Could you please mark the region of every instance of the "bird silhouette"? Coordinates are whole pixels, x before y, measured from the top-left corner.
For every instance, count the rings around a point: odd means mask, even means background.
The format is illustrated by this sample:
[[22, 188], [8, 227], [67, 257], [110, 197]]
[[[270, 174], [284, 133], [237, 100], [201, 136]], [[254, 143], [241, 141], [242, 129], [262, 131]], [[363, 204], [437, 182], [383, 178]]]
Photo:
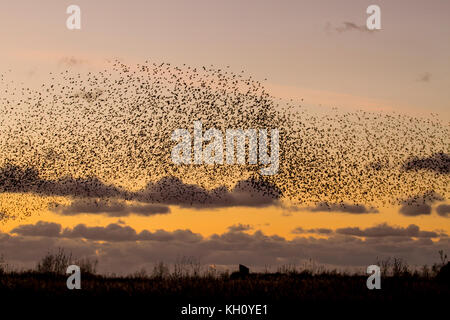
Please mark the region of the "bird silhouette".
[[[3, 199], [7, 199], [10, 193], [26, 193], [75, 197], [118, 197], [133, 199], [152, 186], [153, 198], [149, 192], [146, 201], [192, 204], [210, 203], [225, 195], [242, 181], [246, 181], [253, 187], [250, 193], [258, 191], [266, 197], [281, 198], [295, 204], [319, 203], [398, 204], [417, 195], [448, 199], [448, 179], [449, 125], [437, 117], [421, 118], [395, 113], [358, 111], [346, 112], [334, 106], [328, 110], [304, 106], [303, 98], [299, 101], [274, 98], [261, 82], [241, 71], [233, 72], [232, 67], [174, 65], [164, 62], [129, 65], [117, 60], [111, 60], [103, 70], [82, 72], [71, 69], [49, 74], [49, 81], [33, 87], [19, 84], [9, 79], [9, 74], [1, 74], [0, 125], [0, 189]], [[260, 176], [260, 164], [226, 165], [175, 165], [170, 158], [174, 144], [170, 134], [177, 128], [187, 129], [192, 133], [194, 121], [202, 121], [204, 129], [215, 128], [222, 131], [238, 128], [280, 129], [280, 168], [275, 176]], [[10, 202], [7, 206], [5, 200], [0, 206], [0, 220], [12, 219], [15, 214], [31, 214], [30, 212], [12, 213]], [[182, 183], [163, 179], [178, 178]]]

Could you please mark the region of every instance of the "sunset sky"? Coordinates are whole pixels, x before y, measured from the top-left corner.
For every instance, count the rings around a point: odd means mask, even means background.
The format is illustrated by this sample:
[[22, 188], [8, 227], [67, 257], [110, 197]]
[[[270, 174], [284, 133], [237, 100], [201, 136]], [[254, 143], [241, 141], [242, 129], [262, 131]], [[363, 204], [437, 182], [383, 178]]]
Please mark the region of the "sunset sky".
[[[139, 64], [146, 60], [157, 63], [168, 62], [176, 66], [229, 68], [233, 72], [245, 74], [262, 82], [270, 95], [286, 102], [294, 99], [313, 112], [333, 115], [332, 107], [344, 112], [363, 110], [381, 114], [397, 114], [440, 122], [439, 135], [422, 140], [437, 142], [426, 146], [444, 153], [444, 169], [418, 171], [426, 180], [439, 182], [424, 184], [423, 192], [439, 190], [439, 200], [427, 202], [424, 211], [418, 214], [401, 212], [402, 204], [382, 206], [362, 204], [362, 213], [349, 205], [346, 209], [317, 210], [309, 205], [292, 204], [286, 199], [261, 204], [222, 206], [201, 208], [165, 203], [169, 211], [138, 215], [133, 210], [113, 216], [101, 211], [66, 215], [51, 207], [55, 203], [69, 205], [75, 199], [70, 196], [41, 195], [30, 192], [2, 192], [0, 196], [1, 208], [16, 212], [28, 212], [15, 219], [2, 219], [0, 226], [0, 253], [14, 265], [30, 267], [46, 252], [61, 246], [72, 250], [75, 255], [97, 257], [101, 271], [128, 273], [161, 260], [171, 263], [183, 255], [198, 257], [202, 263], [229, 266], [244, 263], [256, 268], [289, 263], [300, 264], [310, 258], [324, 265], [343, 267], [363, 267], [376, 262], [378, 257], [399, 256], [415, 264], [431, 264], [438, 259], [438, 250], [443, 249], [450, 253], [450, 231], [448, 198], [448, 174], [450, 96], [450, 2], [445, 0], [431, 1], [261, 1], [99, 1], [17, 0], [0, 3], [0, 37], [1, 108], [6, 108], [7, 88], [20, 87], [40, 88], [41, 83], [52, 83], [52, 74], [69, 70], [75, 73], [98, 72], [108, 67], [108, 60], [118, 59], [129, 65]], [[367, 8], [371, 3], [380, 5], [382, 30], [370, 32], [365, 29]], [[67, 18], [66, 9], [71, 3], [81, 7], [81, 30], [67, 30], [65, 23]], [[130, 203], [139, 206], [140, 198], [134, 197]], [[231, 197], [240, 196], [237, 190]], [[1, 161], [10, 157], [5, 153]], [[405, 201], [412, 195], [404, 194]]]

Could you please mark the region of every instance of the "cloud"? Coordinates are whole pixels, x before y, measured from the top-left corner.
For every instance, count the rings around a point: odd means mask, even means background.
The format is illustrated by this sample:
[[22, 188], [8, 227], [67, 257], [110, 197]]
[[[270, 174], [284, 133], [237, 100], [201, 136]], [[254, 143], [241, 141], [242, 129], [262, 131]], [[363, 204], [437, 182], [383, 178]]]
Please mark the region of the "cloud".
[[89, 227], [83, 224], [79, 224], [72, 229], [68, 228], [64, 229], [64, 230], [60, 236], [66, 238], [82, 238], [92, 240], [113, 241], [111, 242], [120, 241], [134, 241], [138, 240], [137, 234], [135, 230], [128, 226], [121, 226], [117, 224], [111, 224], [105, 227]]
[[352, 31], [354, 31], [366, 33], [371, 33], [378, 30], [372, 30], [368, 29], [366, 25], [358, 25], [352, 22], [345, 21], [342, 26], [336, 27], [335, 29], [338, 33], [342, 33]]
[[71, 56], [66, 56], [64, 57], [63, 57], [59, 60], [58, 65], [62, 65], [72, 67], [85, 64], [89, 61]]
[[194, 242], [203, 238], [199, 235], [189, 230], [176, 230], [172, 232], [161, 230], [153, 232], [146, 230], [138, 233], [132, 228], [128, 226], [115, 223], [110, 224], [104, 227], [100, 226], [90, 227], [83, 224], [79, 224], [72, 228], [64, 228], [59, 224], [40, 221], [35, 224], [25, 224], [11, 230], [10, 232], [24, 236], [40, 236], [45, 237], [68, 238], [86, 239], [96, 241], [108, 241], [112, 242], [135, 241], [155, 240], [156, 241], [175, 241]]
[[333, 233], [333, 230], [326, 228], [321, 228], [307, 229], [303, 229], [302, 227], [298, 227], [293, 230], [292, 229], [292, 233], [297, 234], [311, 233], [316, 234], [329, 235]]
[[427, 215], [431, 214], [431, 206], [427, 204], [405, 204], [400, 208], [399, 212], [404, 215], [407, 216], [412, 216]]
[[326, 211], [335, 212], [340, 212], [354, 214], [359, 214], [378, 213], [378, 210], [374, 208], [367, 208], [363, 205], [357, 204], [350, 204], [342, 203], [338, 204], [325, 202], [320, 202], [314, 207], [309, 207], [305, 209], [313, 212], [322, 212]]
[[436, 209], [437, 214], [443, 217], [449, 217], [450, 211], [450, 205], [442, 204], [443, 205], [439, 205]]
[[[149, 183], [145, 188], [136, 192], [127, 191], [112, 185], [105, 184], [96, 177], [75, 178], [68, 176], [53, 180], [40, 179], [38, 171], [32, 168], [23, 168], [12, 165], [7, 165], [0, 169], [0, 192], [33, 193], [43, 195], [70, 196], [80, 198], [113, 198], [125, 200], [132, 200], [155, 204], [176, 205], [184, 207], [207, 208], [233, 207], [237, 206], [262, 207], [273, 205], [278, 205], [282, 195], [280, 189], [270, 182], [254, 178], [238, 181], [230, 191], [225, 185], [209, 190], [194, 184], [187, 184], [178, 178], [170, 176], [164, 177], [158, 181]], [[145, 215], [150, 212], [158, 211], [160, 213], [166, 209], [162, 207], [131, 207], [123, 208], [112, 203], [110, 207], [103, 203], [107, 213], [124, 210]], [[68, 214], [79, 209], [95, 211], [96, 204], [89, 205], [79, 201], [74, 204], [73, 210], [67, 209]]]
[[131, 213], [142, 216], [149, 216], [159, 214], [166, 214], [170, 213], [170, 208], [166, 206], [151, 204], [128, 204], [124, 202], [113, 199], [93, 199], [90, 198], [86, 199], [77, 199], [67, 206], [56, 204], [51, 204], [50, 209], [58, 214], [69, 216], [86, 213], [91, 214], [104, 214], [111, 217], [122, 217], [129, 216]]
[[190, 230], [181, 230], [181, 229], [170, 232], [163, 230], [159, 229], [152, 233], [146, 230], [144, 230], [138, 235], [138, 239], [142, 241], [146, 240], [165, 241], [174, 241], [179, 242], [188, 243], [199, 242], [204, 238], [200, 234], [194, 233]]
[[406, 216], [410, 216], [427, 215], [431, 214], [431, 204], [436, 201], [440, 201], [444, 200], [441, 196], [433, 191], [429, 191], [421, 195], [417, 195], [401, 201], [402, 205], [399, 210], [400, 213]]
[[297, 237], [291, 240], [275, 235], [267, 235], [258, 230], [251, 234], [237, 231], [229, 231], [222, 234], [214, 234], [209, 237], [204, 237], [189, 230], [177, 230], [173, 231], [159, 230], [152, 232], [147, 230], [137, 233], [132, 227], [113, 224], [103, 227], [89, 227], [81, 224], [72, 228], [67, 228], [58, 234], [54, 232], [43, 233], [47, 236], [29, 236], [24, 233], [36, 234], [37, 230], [42, 233], [45, 228], [45, 223], [37, 223], [34, 230], [30, 225], [18, 227], [21, 232], [12, 235], [0, 232], [0, 250], [5, 256], [8, 262], [17, 266], [34, 267], [36, 262], [49, 251], [62, 247], [77, 257], [90, 257], [99, 260], [99, 272], [131, 273], [144, 267], [150, 270], [155, 262], [175, 263], [180, 256], [196, 257], [204, 265], [214, 264], [235, 268], [237, 264], [242, 263], [254, 268], [262, 268], [266, 265], [277, 266], [282, 264], [293, 263], [300, 265], [311, 258], [319, 264], [345, 267], [350, 266], [366, 266], [374, 263], [379, 259], [393, 256], [405, 259], [408, 263], [417, 265], [430, 264], [436, 261], [438, 250], [450, 251], [450, 238], [442, 237], [434, 242], [429, 239], [436, 236], [432, 232], [420, 230], [417, 226], [411, 225], [405, 228], [383, 225], [365, 229], [344, 228], [327, 238]]
[[373, 227], [362, 229], [356, 227], [340, 228], [336, 230], [336, 234], [348, 235], [362, 237], [407, 237], [430, 238], [435, 238], [440, 236], [438, 233], [430, 231], [421, 231], [417, 225], [411, 224], [407, 228], [397, 227], [393, 227], [384, 223]]
[[281, 191], [272, 183], [252, 178], [239, 181], [231, 191], [223, 186], [210, 190], [205, 189], [199, 186], [191, 184], [186, 184], [176, 177], [165, 177], [154, 183], [149, 183], [145, 189], [140, 191], [135, 194], [134, 198], [142, 202], [154, 202], [180, 206], [185, 207], [206, 208], [244, 206], [255, 207], [263, 207], [277, 204], [281, 196]]
[[72, 97], [80, 97], [90, 103], [95, 101], [102, 95], [104, 91], [102, 89], [96, 88], [95, 89], [91, 89], [87, 91], [83, 90], [73, 95], [75, 96]]
[[383, 223], [376, 226], [363, 229], [356, 227], [339, 228], [335, 230], [324, 228], [305, 229], [301, 227], [294, 228], [291, 233], [298, 234], [304, 234], [309, 233], [323, 235], [332, 235], [334, 234], [361, 237], [406, 237], [429, 238], [435, 238], [443, 236], [448, 236], [444, 233], [438, 233], [431, 231], [421, 231], [417, 225], [412, 224], [405, 228], [399, 227], [394, 227], [390, 226], [386, 223]]
[[229, 226], [228, 229], [231, 232], [236, 232], [247, 231], [253, 229], [253, 227], [252, 226], [248, 224], [244, 225], [239, 223], [240, 224]]
[[416, 170], [424, 170], [433, 171], [440, 174], [446, 174], [450, 173], [450, 157], [447, 153], [439, 152], [427, 157], [422, 158], [418, 157], [413, 157], [407, 160], [403, 165], [403, 169], [407, 171]]
[[431, 73], [427, 72], [420, 74], [417, 80], [419, 82], [429, 82], [431, 78]]
[[114, 186], [105, 184], [96, 177], [76, 178], [68, 176], [63, 177], [56, 180], [48, 180], [40, 178], [37, 170], [30, 168], [23, 168], [12, 165], [6, 165], [0, 169], [0, 192], [33, 193], [43, 195], [70, 196], [81, 197], [118, 197], [125, 198], [129, 197], [129, 193]]
[[56, 237], [60, 235], [62, 229], [60, 224], [53, 223], [40, 221], [34, 225], [30, 224], [24, 225], [19, 226], [10, 231], [14, 233], [26, 236], [37, 236], [52, 237]]

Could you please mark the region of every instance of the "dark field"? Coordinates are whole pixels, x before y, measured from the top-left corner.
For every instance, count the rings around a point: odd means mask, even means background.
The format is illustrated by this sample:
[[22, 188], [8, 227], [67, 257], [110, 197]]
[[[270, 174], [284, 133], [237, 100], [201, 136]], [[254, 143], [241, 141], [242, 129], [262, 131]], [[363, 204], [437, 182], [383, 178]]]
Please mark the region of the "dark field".
[[450, 296], [449, 273], [450, 264], [436, 264], [431, 268], [413, 272], [409, 270], [407, 265], [394, 259], [392, 263], [384, 263], [385, 269], [381, 276], [381, 290], [368, 290], [365, 284], [368, 276], [343, 274], [332, 271], [313, 272], [309, 270], [298, 271], [294, 268], [285, 268], [283, 272], [271, 273], [252, 273], [245, 275], [238, 272], [210, 275], [206, 274], [168, 273], [161, 274], [161, 265], [155, 269], [152, 275], [138, 274], [123, 277], [95, 275], [92, 265], [90, 272], [82, 272], [81, 283], [81, 290], [68, 290], [66, 286], [67, 275], [55, 270], [43, 271], [44, 267], [56, 267], [52, 265], [43, 266], [42, 261], [34, 270], [18, 272], [5, 270], [0, 273], [0, 295], [14, 301], [31, 301], [43, 308], [68, 307], [72, 305], [83, 306], [89, 305], [108, 313], [138, 311], [153, 315], [150, 319], [208, 319], [207, 315], [187, 316], [181, 315], [181, 308], [189, 304], [197, 306], [215, 306], [222, 309], [228, 304], [259, 304], [268, 306], [268, 315], [249, 316], [216, 314], [212, 319], [296, 319], [298, 315], [307, 310], [325, 314], [339, 310], [370, 310], [375, 313], [385, 307], [396, 306], [402, 312], [413, 312], [417, 308], [424, 308], [433, 303], [435, 309], [448, 310], [447, 304]]
[[67, 276], [32, 272], [2, 274], [0, 278], [0, 294], [18, 295], [101, 297], [105, 296], [118, 297], [147, 297], [153, 299], [168, 299], [177, 301], [192, 300], [211, 302], [246, 299], [277, 302], [294, 301], [312, 302], [317, 301], [348, 301], [352, 302], [369, 301], [393, 301], [397, 299], [420, 300], [445, 296], [450, 297], [450, 289], [449, 284], [434, 277], [427, 278], [416, 275], [382, 278], [380, 290], [369, 290], [366, 286], [367, 276], [326, 273], [315, 275], [311, 275], [307, 273], [289, 274], [251, 274], [245, 277], [233, 279], [229, 277], [222, 277], [216, 278], [203, 276], [178, 278], [172, 277], [165, 278], [109, 277], [93, 275], [82, 276], [82, 290], [68, 290], [66, 286]]

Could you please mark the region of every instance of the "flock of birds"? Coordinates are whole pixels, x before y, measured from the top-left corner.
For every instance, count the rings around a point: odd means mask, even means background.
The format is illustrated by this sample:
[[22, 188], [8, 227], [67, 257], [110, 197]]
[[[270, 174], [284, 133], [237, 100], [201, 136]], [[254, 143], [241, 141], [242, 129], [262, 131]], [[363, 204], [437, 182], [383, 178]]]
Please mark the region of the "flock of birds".
[[[448, 199], [448, 162], [442, 163], [435, 155], [447, 155], [449, 151], [449, 125], [436, 117], [422, 118], [392, 113], [381, 113], [360, 111], [342, 112], [335, 108], [319, 110], [274, 97], [266, 90], [263, 83], [242, 72], [233, 72], [231, 68], [176, 66], [166, 63], [148, 63], [129, 65], [115, 59], [100, 71], [82, 71], [66, 70], [50, 74], [49, 82], [35, 87], [19, 85], [2, 74], [0, 80], [0, 194], [0, 219], [14, 218], [8, 198], [17, 196], [21, 191], [39, 194], [39, 188], [11, 189], [11, 183], [45, 181], [87, 181], [97, 180], [122, 190], [136, 191], [167, 177], [175, 177], [187, 184], [195, 184], [202, 190], [213, 190], [221, 185], [231, 189], [241, 180], [255, 181], [254, 189], [264, 185], [263, 191], [269, 196], [268, 183], [280, 191], [282, 199], [293, 204], [327, 203], [338, 204], [350, 203], [375, 205], [396, 204], [426, 194]], [[205, 129], [215, 127], [224, 132], [228, 128], [277, 128], [280, 132], [280, 167], [277, 175], [259, 176], [260, 165], [175, 165], [171, 160], [171, 151], [175, 143], [171, 139], [171, 133], [178, 127], [192, 131], [195, 120], [201, 120]], [[404, 166], [412, 160], [420, 161], [421, 167]], [[93, 188], [92, 183], [77, 188]], [[36, 175], [31, 179], [24, 177], [31, 174]], [[441, 169], [447, 165], [447, 173]]]

